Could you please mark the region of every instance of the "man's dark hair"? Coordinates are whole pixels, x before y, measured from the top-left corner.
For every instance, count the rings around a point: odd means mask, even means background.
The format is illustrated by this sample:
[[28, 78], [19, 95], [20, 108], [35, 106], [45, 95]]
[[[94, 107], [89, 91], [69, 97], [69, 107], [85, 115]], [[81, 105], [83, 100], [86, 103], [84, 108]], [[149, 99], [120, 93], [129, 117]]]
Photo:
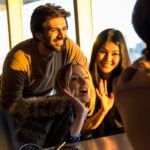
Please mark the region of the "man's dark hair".
[[68, 27], [67, 19], [66, 18], [70, 16], [70, 12], [68, 12], [60, 6], [56, 6], [55, 4], [47, 3], [47, 4], [39, 6], [34, 10], [32, 15], [31, 18], [30, 26], [33, 37], [35, 38], [34, 34], [38, 32], [42, 32], [43, 30], [43, 23], [46, 22], [47, 18], [48, 19], [59, 17], [64, 17], [66, 21], [67, 27]]

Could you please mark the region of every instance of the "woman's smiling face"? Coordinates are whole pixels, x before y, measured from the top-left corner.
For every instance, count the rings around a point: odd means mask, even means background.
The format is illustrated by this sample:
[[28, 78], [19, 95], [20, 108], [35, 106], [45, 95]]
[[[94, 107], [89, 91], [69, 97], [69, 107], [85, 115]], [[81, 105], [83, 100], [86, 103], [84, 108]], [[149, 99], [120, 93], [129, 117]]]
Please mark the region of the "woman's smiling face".
[[72, 74], [70, 78], [69, 86], [70, 90], [75, 91], [75, 96], [83, 103], [88, 103], [90, 99], [90, 79], [88, 74], [81, 66], [77, 65], [73, 65], [72, 70]]
[[120, 53], [119, 46], [114, 43], [110, 41], [107, 41], [99, 50], [98, 54], [97, 52], [96, 63], [97, 63], [100, 70], [104, 75], [107, 74], [111, 74], [111, 73], [119, 64], [121, 58]]

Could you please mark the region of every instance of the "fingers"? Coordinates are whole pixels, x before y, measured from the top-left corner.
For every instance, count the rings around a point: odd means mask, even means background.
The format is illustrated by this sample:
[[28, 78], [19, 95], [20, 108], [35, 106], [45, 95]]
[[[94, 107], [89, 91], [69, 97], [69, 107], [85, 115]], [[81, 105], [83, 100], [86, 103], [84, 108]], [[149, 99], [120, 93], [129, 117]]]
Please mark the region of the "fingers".
[[80, 101], [77, 97], [74, 96], [75, 92], [74, 89], [71, 93], [71, 90], [69, 88], [65, 88], [64, 91], [65, 94], [67, 94], [65, 95], [69, 97], [69, 102], [70, 100], [71, 104], [73, 104], [75, 111], [75, 113], [81, 113], [84, 112], [82, 111], [87, 112], [87, 110], [83, 103], [81, 102]]
[[104, 80], [104, 85], [103, 83], [104, 87], [104, 91], [106, 95], [108, 95], [107, 86], [107, 82], [108, 81]]
[[106, 100], [110, 100], [114, 101], [114, 93], [113, 92], [109, 94], [111, 95], [108, 95], [107, 86], [107, 82], [105, 79], [103, 82], [102, 78], [99, 83], [99, 86], [97, 90], [96, 88], [96, 92], [97, 96], [102, 103], [108, 101]]
[[72, 97], [73, 97], [75, 93], [74, 89], [71, 93], [71, 90], [68, 88], [64, 88], [63, 90], [66, 95]]
[[96, 94], [98, 97], [101, 102], [101, 98], [102, 99], [104, 92], [104, 84], [102, 78], [99, 83], [99, 87], [97, 88], [96, 89]]
[[100, 79], [98, 90], [99, 90], [99, 94], [102, 95], [103, 95], [104, 91], [104, 84], [102, 79]]
[[67, 97], [68, 95], [70, 102], [77, 103], [81, 103], [79, 99], [78, 98], [74, 96], [75, 92], [74, 89], [71, 93], [71, 90], [69, 88], [65, 88], [64, 91]]
[[100, 96], [101, 95], [106, 94], [104, 95], [108, 95], [107, 86], [107, 81], [105, 79], [104, 82], [101, 78], [100, 80], [98, 89], [99, 91]]

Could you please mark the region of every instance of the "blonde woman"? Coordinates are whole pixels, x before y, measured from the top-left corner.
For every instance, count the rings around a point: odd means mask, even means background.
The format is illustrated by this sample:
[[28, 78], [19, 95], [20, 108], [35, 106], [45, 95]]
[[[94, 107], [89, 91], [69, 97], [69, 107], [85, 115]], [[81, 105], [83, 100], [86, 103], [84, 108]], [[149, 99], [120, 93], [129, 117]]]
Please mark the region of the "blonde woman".
[[[99, 89], [96, 89], [96, 93], [95, 91], [92, 80], [91, 76], [87, 68], [80, 64], [75, 62], [73, 62], [66, 65], [59, 70], [56, 76], [55, 84], [55, 88], [56, 92], [59, 96], [64, 96], [64, 94], [68, 97], [70, 97], [70, 101], [73, 105], [74, 111], [74, 119], [71, 126], [70, 131], [70, 137], [68, 138], [75, 139], [74, 137], [79, 137], [83, 138], [83, 140], [87, 138], [82, 136], [83, 135], [88, 132], [88, 133], [97, 127], [102, 121], [109, 110], [113, 105], [114, 101], [114, 99], [113, 94], [110, 98], [106, 95], [107, 91], [107, 87], [106, 82], [100, 81], [99, 85]], [[95, 104], [96, 94], [101, 99], [103, 99], [102, 104], [103, 104], [101, 108], [94, 114]], [[86, 116], [85, 113], [85, 109], [86, 111]], [[83, 114], [84, 111], [84, 116]]]

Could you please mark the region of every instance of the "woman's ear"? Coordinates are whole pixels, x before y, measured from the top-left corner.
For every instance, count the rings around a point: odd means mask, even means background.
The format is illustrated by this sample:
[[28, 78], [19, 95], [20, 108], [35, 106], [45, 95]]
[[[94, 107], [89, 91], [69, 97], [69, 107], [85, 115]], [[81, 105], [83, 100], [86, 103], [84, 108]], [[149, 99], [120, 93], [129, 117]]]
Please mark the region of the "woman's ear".
[[35, 36], [38, 40], [42, 40], [43, 38], [43, 34], [39, 32], [38, 32], [34, 34]]

